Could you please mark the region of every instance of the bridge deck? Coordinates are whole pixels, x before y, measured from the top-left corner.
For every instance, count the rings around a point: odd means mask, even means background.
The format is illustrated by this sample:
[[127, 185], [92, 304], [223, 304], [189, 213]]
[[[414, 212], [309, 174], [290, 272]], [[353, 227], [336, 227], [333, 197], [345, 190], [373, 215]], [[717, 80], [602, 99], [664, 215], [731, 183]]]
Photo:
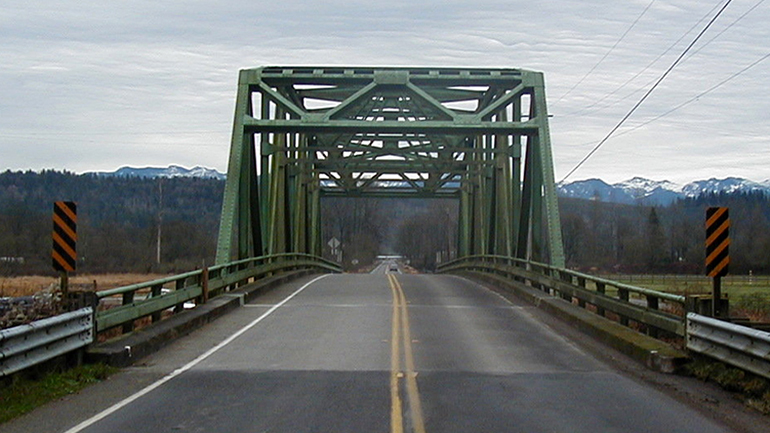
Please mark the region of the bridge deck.
[[[471, 282], [450, 276], [382, 275], [329, 275], [309, 283], [309, 278], [279, 288], [105, 382], [5, 426], [3, 431], [134, 432], [196, 431], [215, 432], [523, 432], [618, 432], [641, 431], [714, 432], [728, 431], [696, 411], [659, 392], [619, 374], [537, 320], [530, 306], [512, 303]], [[221, 341], [240, 330], [241, 334], [222, 346]]]

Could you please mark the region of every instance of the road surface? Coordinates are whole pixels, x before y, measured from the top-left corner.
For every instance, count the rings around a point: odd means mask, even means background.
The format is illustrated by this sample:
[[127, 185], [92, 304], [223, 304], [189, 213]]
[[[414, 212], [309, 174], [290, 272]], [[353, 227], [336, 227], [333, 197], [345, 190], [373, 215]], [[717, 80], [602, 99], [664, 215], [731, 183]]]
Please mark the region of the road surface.
[[387, 273], [374, 275], [332, 275], [298, 281], [278, 289], [182, 340], [137, 366], [68, 400], [54, 404], [8, 426], [8, 432], [31, 431], [102, 433], [113, 432], [379, 432], [386, 433], [415, 432], [688, 432], [707, 433], [728, 431], [699, 412], [658, 391], [618, 373], [536, 319], [531, 306], [511, 302], [460, 277]]
[[390, 273], [401, 273], [401, 267], [396, 259], [387, 259], [379, 262], [375, 268], [371, 272], [371, 274], [378, 274], [380, 275]]

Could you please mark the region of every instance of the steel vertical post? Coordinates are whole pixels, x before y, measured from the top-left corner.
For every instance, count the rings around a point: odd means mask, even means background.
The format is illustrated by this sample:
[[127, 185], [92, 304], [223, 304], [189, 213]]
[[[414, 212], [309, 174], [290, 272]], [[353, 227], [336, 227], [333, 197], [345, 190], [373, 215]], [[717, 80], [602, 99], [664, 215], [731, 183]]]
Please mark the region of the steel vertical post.
[[243, 119], [245, 115], [249, 114], [250, 102], [250, 93], [249, 79], [250, 71], [246, 70], [239, 73], [239, 80], [229, 160], [228, 167], [228, 175], [224, 193], [217, 247], [216, 263], [225, 263], [239, 256], [239, 252], [234, 251], [234, 244], [242, 235], [239, 220], [241, 207], [248, 204], [242, 202], [243, 197], [241, 189], [248, 187], [243, 184], [242, 171], [248, 168], [244, 166], [244, 134]]
[[559, 267], [565, 267], [565, 260], [558, 205], [558, 199], [556, 193], [549, 125], [546, 101], [544, 77], [542, 73], [533, 73], [534, 85], [534, 113], [539, 125], [538, 142], [542, 183], [542, 194], [545, 207], [544, 235], [548, 238], [548, 262]]

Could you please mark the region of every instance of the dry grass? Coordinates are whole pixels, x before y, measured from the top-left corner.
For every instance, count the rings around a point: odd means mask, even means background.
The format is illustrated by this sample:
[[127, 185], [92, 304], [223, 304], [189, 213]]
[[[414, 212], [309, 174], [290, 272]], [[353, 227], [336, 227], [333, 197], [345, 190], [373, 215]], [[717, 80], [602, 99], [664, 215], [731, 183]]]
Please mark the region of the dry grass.
[[[89, 275], [84, 275], [71, 276], [69, 280], [70, 290], [74, 291], [81, 290], [103, 290], [157, 279], [166, 277], [168, 275], [154, 274], [107, 274]], [[59, 279], [56, 277], [38, 276], [21, 276], [17, 277], [0, 277], [0, 297], [6, 297], [29, 296], [41, 291], [48, 289], [53, 285], [58, 284]]]

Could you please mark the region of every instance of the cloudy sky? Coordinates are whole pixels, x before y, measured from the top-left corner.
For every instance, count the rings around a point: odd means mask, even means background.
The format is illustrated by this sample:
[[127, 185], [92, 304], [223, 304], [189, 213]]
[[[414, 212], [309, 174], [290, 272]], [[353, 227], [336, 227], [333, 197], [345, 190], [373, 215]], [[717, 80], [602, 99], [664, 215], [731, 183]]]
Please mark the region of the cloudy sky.
[[[6, 0], [0, 11], [0, 170], [53, 169], [79, 172], [116, 169], [122, 166], [200, 165], [226, 171], [238, 70], [266, 65], [509, 67], [543, 71], [546, 79], [557, 182], [561, 179], [608, 133], [695, 38], [727, 0], [555, 0], [525, 1], [507, 0], [275, 1], [194, 0], [179, 1]], [[713, 177], [739, 176], [760, 182], [770, 177], [770, 0], [733, 0], [685, 58], [618, 131], [569, 180], [598, 177], [612, 183], [637, 176], [682, 183]]]

